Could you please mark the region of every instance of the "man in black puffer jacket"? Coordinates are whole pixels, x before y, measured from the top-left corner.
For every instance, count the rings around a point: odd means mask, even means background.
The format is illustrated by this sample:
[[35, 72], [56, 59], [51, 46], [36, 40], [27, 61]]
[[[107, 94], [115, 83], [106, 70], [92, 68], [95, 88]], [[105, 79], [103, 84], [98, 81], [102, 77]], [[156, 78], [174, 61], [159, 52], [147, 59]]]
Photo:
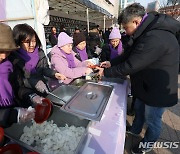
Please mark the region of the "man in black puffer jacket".
[[178, 75], [179, 59], [180, 46], [176, 37], [180, 30], [180, 23], [169, 16], [164, 14], [155, 13], [155, 12], [149, 14], [145, 13], [145, 9], [140, 4], [134, 3], [126, 8], [120, 13], [119, 18], [119, 24], [123, 24], [122, 25], [126, 31], [126, 34], [130, 36], [130, 38], [123, 54], [110, 62], [104, 62], [100, 65], [108, 69], [101, 69], [100, 74], [109, 77], [123, 76], [130, 75], [131, 79], [132, 90], [133, 96], [136, 96], [135, 109], [136, 114], [131, 128], [127, 131], [134, 135], [138, 135], [142, 130], [144, 122], [147, 124], [147, 129], [144, 137], [138, 146], [136, 146], [132, 149], [132, 153], [144, 153], [152, 150], [153, 144], [149, 147], [143, 147], [143, 145], [156, 142], [160, 135], [161, 127], [161, 121], [162, 115], [166, 107], [170, 107], [177, 104]]

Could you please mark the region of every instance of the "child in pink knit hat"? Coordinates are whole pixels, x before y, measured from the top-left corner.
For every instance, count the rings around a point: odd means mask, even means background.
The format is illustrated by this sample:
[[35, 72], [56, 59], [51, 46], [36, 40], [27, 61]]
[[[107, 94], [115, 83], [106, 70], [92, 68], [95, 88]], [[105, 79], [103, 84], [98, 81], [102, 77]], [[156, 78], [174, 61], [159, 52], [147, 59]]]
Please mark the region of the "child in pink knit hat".
[[114, 27], [111, 32], [109, 36], [109, 40], [110, 40], [109, 44], [105, 44], [102, 49], [101, 58], [100, 56], [101, 61], [111, 61], [109, 60], [113, 59], [122, 54], [123, 51], [121, 39], [121, 35], [119, 29], [120, 28]]
[[90, 74], [92, 71], [92, 69], [88, 68], [88, 62], [86, 61], [81, 62], [75, 57], [76, 53], [72, 50], [73, 39], [64, 32], [61, 32], [58, 37], [58, 41], [57, 45], [55, 45], [51, 51], [51, 63], [53, 68], [58, 71], [64, 74], [67, 78], [67, 79], [63, 81], [65, 84], [69, 84], [73, 79], [77, 78]]

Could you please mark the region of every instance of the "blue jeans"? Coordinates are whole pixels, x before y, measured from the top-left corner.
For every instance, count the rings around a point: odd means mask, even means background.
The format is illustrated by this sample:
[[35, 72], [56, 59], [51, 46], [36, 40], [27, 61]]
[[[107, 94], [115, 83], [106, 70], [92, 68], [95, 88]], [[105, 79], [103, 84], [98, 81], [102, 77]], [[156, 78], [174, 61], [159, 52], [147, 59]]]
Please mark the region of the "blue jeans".
[[134, 108], [135, 110], [135, 118], [132, 125], [131, 132], [135, 133], [136, 134], [140, 134], [142, 130], [144, 122], [145, 123], [147, 124], [147, 129], [144, 137], [142, 141], [145, 142], [156, 142], [160, 135], [162, 123], [162, 115], [164, 112], [165, 108], [163, 107], [155, 107], [149, 106], [143, 103], [141, 100], [137, 99], [136, 99]]

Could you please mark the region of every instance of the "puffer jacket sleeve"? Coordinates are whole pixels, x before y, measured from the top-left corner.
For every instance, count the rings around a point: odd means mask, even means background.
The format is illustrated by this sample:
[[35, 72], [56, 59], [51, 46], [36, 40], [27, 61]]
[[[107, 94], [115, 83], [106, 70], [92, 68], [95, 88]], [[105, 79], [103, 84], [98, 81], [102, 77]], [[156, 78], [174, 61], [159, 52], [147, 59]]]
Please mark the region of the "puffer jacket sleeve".
[[[159, 42], [159, 40], [160, 39], [157, 35], [153, 35], [151, 36], [143, 37], [143, 40], [135, 46], [135, 47], [127, 59], [123, 62], [110, 68], [104, 70], [104, 73], [106, 77], [111, 77], [122, 76], [132, 74], [137, 72], [143, 69], [154, 62], [155, 61], [164, 54], [165, 49], [163, 49], [163, 47], [164, 45]], [[157, 42], [158, 42], [160, 43], [158, 45]]]
[[119, 56], [118, 56], [110, 61], [112, 67], [113, 66], [117, 65], [123, 62], [128, 58], [130, 54], [130, 50], [127, 50], [124, 52]]
[[[28, 107], [32, 105], [33, 104], [30, 99], [29, 95], [35, 93], [35, 89], [26, 87], [25, 86], [22, 76], [21, 71], [18, 69], [14, 69], [14, 72], [10, 74], [9, 80], [10, 80], [14, 93], [15, 97], [15, 100], [18, 105], [19, 106], [24, 107]], [[29, 86], [31, 87], [30, 84]]]
[[108, 61], [110, 61], [110, 49], [108, 44], [105, 44], [102, 49], [102, 51], [100, 55], [100, 58], [101, 62]]
[[41, 80], [45, 82], [47, 81], [45, 81], [43, 76], [49, 77], [52, 78], [56, 79], [55, 78], [55, 73], [58, 72], [50, 68], [49, 67], [46, 56], [45, 55], [43, 50], [41, 49], [40, 48], [39, 54], [39, 58], [40, 58], [36, 68], [37, 70], [37, 74], [33, 75], [32, 74], [29, 78], [25, 78], [24, 81], [25, 87], [30, 88], [34, 88], [38, 81]]
[[40, 51], [41, 49], [40, 54], [40, 59], [39, 64], [40, 62], [40, 68], [42, 69], [43, 75], [51, 78], [55, 78], [55, 73], [58, 72], [50, 68], [48, 64], [47, 57], [45, 55], [43, 50], [41, 48]]
[[64, 58], [53, 55], [52, 56], [52, 65], [55, 69], [56, 70], [62, 74], [64, 74], [66, 77], [71, 78], [77, 78], [85, 75], [86, 67], [81, 66], [83, 67], [69, 68], [66, 60], [65, 58], [64, 60]]
[[[68, 66], [68, 63], [65, 57], [58, 53], [58, 48], [53, 48], [51, 56], [51, 61], [52, 67], [60, 73], [63, 74], [68, 78], [72, 79], [80, 77], [85, 75], [86, 68], [85, 63], [80, 62], [79, 60], [74, 57], [75, 59], [75, 65], [80, 67], [73, 68], [69, 68]], [[75, 56], [75, 53], [74, 54]]]
[[25, 69], [25, 64], [19, 57], [16, 53], [16, 51], [13, 53], [8, 57], [11, 62], [12, 62], [13, 66], [13, 73], [11, 75], [11, 80], [13, 85], [14, 85], [15, 89], [19, 89], [21, 87], [25, 87], [30, 88], [35, 87], [33, 86], [37, 83], [38, 79], [39, 78], [32, 78], [30, 77], [30, 73], [28, 73]]
[[1, 108], [0, 111], [0, 126], [4, 128], [9, 127], [14, 123], [18, 123], [17, 122], [18, 111], [17, 110], [12, 108], [13, 109], [9, 108], [7, 109]]

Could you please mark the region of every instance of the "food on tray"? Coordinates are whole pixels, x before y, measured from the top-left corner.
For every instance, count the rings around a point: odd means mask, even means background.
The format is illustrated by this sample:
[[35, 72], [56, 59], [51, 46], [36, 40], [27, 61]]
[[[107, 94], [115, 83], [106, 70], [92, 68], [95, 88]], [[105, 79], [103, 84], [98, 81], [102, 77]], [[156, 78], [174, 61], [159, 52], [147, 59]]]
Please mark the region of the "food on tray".
[[87, 67], [90, 67], [88, 68], [95, 69], [97, 67], [101, 67], [98, 65], [91, 65]]
[[58, 127], [52, 120], [48, 122], [46, 121], [40, 125], [33, 122], [33, 125], [29, 127], [27, 126], [24, 127], [23, 133], [20, 138], [21, 141], [29, 145], [35, 145], [35, 148], [45, 153], [52, 154], [73, 154], [80, 140], [83, 133], [84, 133], [85, 129], [86, 128], [82, 127], [68, 126], [66, 123], [65, 127]]

